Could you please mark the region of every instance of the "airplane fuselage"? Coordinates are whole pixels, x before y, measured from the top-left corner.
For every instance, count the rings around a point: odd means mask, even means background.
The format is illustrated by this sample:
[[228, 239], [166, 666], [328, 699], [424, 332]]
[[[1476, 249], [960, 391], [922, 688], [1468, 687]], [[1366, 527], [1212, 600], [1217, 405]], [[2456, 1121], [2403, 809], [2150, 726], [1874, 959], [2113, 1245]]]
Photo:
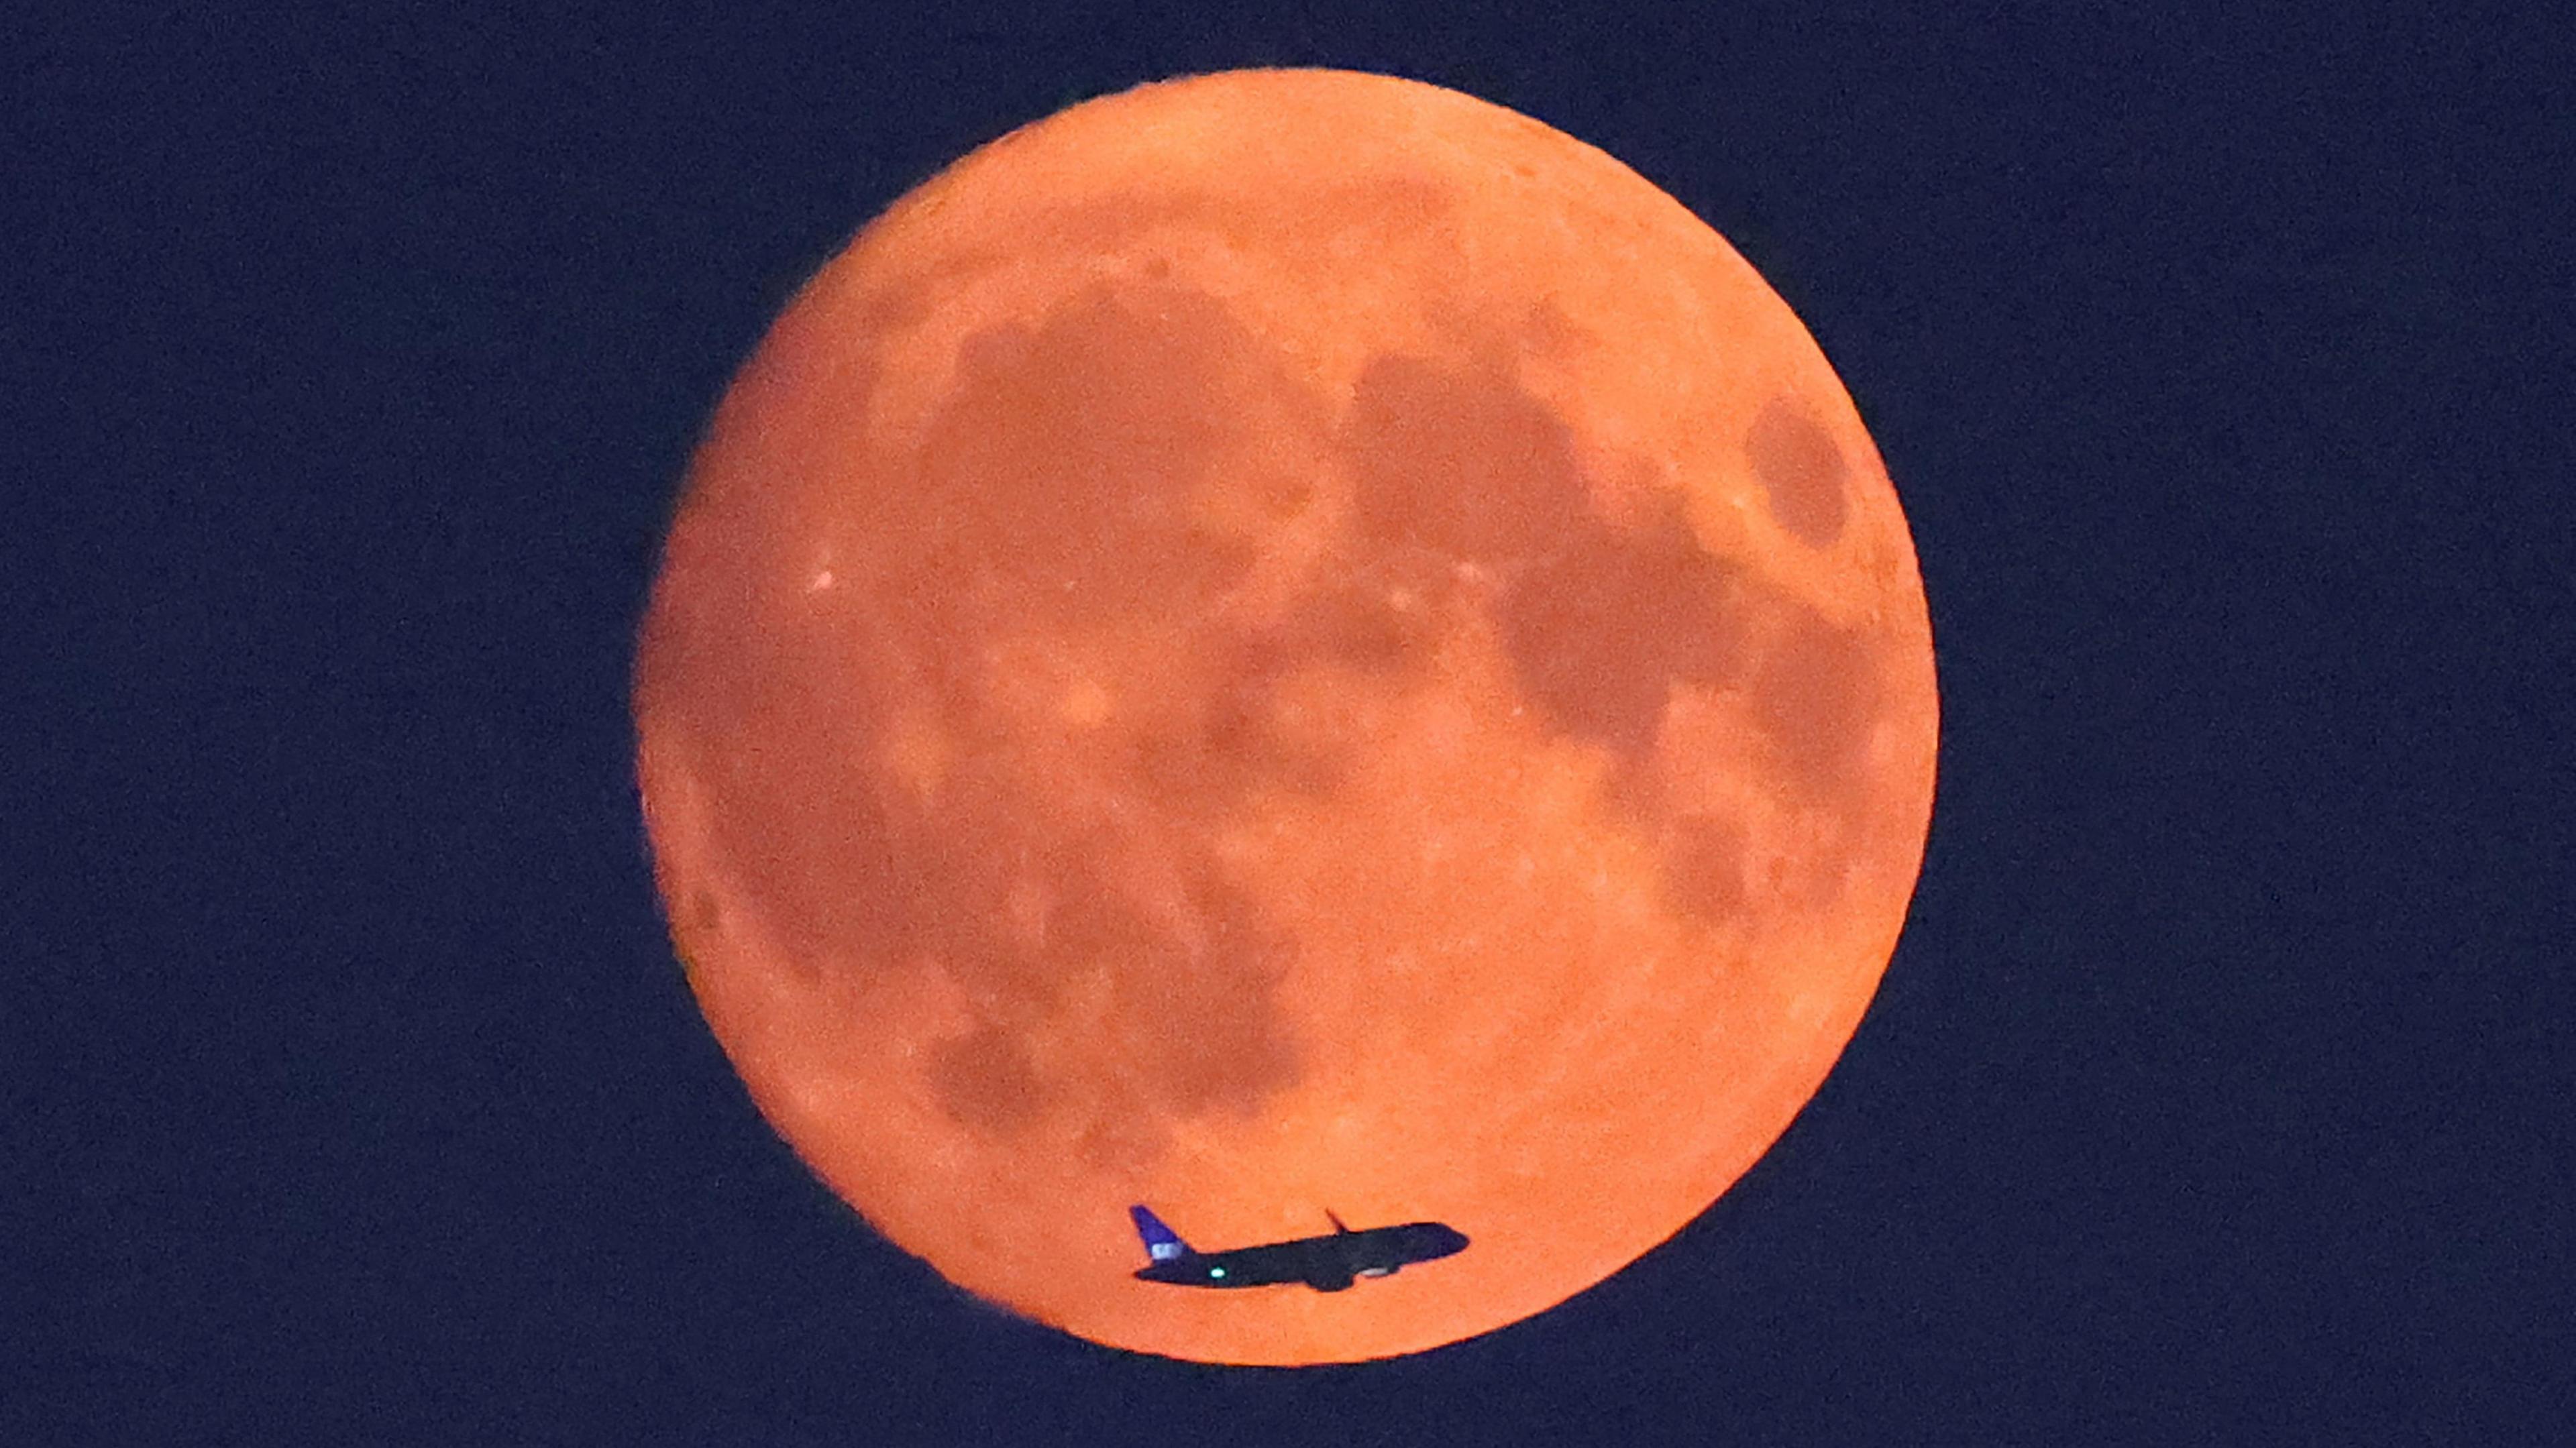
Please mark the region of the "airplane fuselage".
[[1225, 1289], [1301, 1283], [1322, 1292], [1348, 1289], [1355, 1279], [1388, 1276], [1406, 1265], [1446, 1257], [1465, 1248], [1468, 1238], [1438, 1221], [1416, 1223], [1336, 1233], [1219, 1252], [1185, 1252], [1134, 1272], [1137, 1279], [1173, 1285]]

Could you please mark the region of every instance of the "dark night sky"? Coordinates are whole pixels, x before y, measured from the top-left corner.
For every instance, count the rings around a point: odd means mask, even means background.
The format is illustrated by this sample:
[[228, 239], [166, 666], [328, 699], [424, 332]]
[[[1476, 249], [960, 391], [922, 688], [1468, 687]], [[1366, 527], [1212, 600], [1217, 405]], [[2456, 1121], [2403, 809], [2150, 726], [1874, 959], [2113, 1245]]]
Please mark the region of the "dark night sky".
[[[432, 7], [424, 20], [251, 19], [255, 7], [81, 5], [0, 36], [7, 511], [0, 556], [9, 978], [0, 1002], [0, 1442], [910, 1443], [2559, 1442], [2576, 1410], [2571, 1272], [2571, 652], [2571, 57], [2539, 6], [1918, 5], [1911, 16], [1712, 4], [1645, 10], [1187, 5], [969, 21], [928, 1], [782, 12], [672, 2], [539, 20], [528, 7]], [[879, 208], [962, 152], [1071, 101], [1166, 75], [1267, 62], [1384, 70], [1469, 90], [1606, 148], [1712, 221], [1798, 308], [1854, 391], [1916, 529], [1945, 687], [1941, 793], [1915, 910], [1880, 997], [1822, 1094], [1735, 1192], [1628, 1272], [1538, 1320], [1413, 1360], [1298, 1373], [1221, 1370], [1101, 1351], [970, 1302], [857, 1223], [763, 1126], [700, 1020], [662, 937], [632, 790], [627, 669], [669, 496], [715, 398], [793, 287]]]

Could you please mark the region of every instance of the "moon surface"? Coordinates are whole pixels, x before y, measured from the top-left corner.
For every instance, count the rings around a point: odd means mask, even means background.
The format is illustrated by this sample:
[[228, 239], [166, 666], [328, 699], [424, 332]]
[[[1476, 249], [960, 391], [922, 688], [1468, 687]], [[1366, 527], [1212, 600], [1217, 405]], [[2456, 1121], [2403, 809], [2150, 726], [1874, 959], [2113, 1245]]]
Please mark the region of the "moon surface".
[[[1537, 1314], [1615, 1272], [1705, 1210], [1787, 1127], [1857, 1027], [1902, 927], [1931, 813], [1938, 706], [1925, 601], [1899, 500], [1842, 384], [1790, 309], [1709, 226], [1611, 157], [1529, 118], [1436, 86], [1352, 72], [1243, 71], [1171, 81], [1078, 105], [978, 150], [897, 202], [798, 294], [725, 396], [691, 468], [641, 634], [634, 690], [640, 781], [657, 878], [692, 989], [759, 1109], [818, 1175], [888, 1237], [970, 1292], [1098, 1343], [1194, 1360], [1291, 1365], [1396, 1356]], [[1467, 1251], [1346, 1290], [1193, 1291], [1135, 1281], [1134, 1201], [1207, 1250], [1422, 1218], [1465, 1231]]]

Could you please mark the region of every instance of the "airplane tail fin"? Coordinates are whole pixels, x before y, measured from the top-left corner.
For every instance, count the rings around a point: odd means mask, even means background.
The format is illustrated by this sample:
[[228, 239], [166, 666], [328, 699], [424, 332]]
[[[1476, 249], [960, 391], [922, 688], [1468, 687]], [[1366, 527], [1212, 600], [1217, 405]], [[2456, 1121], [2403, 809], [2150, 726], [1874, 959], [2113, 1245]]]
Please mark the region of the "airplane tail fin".
[[1195, 1254], [1188, 1244], [1143, 1205], [1133, 1205], [1130, 1209], [1131, 1217], [1153, 1263], [1160, 1263]]

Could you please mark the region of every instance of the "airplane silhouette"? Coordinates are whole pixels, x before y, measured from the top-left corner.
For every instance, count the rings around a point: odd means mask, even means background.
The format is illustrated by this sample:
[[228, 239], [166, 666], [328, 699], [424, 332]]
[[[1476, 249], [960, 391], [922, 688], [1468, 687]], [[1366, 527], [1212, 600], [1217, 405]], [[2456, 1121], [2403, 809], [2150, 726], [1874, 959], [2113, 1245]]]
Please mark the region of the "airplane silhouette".
[[1466, 1248], [1469, 1238], [1439, 1222], [1419, 1222], [1354, 1231], [1327, 1209], [1335, 1233], [1213, 1253], [1196, 1252], [1147, 1208], [1137, 1204], [1129, 1209], [1151, 1263], [1133, 1274], [1137, 1279], [1171, 1285], [1216, 1288], [1241, 1288], [1300, 1283], [1322, 1292], [1338, 1292], [1351, 1287], [1355, 1278], [1387, 1277], [1406, 1265], [1448, 1256]]

